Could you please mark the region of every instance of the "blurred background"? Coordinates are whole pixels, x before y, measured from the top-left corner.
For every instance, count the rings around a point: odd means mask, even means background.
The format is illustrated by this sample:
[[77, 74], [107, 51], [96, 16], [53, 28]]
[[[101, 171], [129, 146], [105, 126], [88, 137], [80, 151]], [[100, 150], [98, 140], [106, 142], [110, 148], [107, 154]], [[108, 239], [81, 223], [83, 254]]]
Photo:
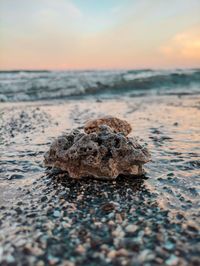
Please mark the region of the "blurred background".
[[179, 0], [168, 1], [160, 0], [64, 0], [0, 0], [0, 101], [17, 101], [53, 99], [69, 97], [102, 95], [106, 97], [121, 95], [136, 96], [154, 94], [195, 94], [199, 92], [200, 84], [200, 74], [199, 70], [200, 62], [200, 0], [185, 1]]
[[0, 0], [0, 70], [27, 69], [55, 69], [59, 70], [74, 69], [105, 69], [161, 68], [190, 67], [194, 68], [199, 67], [200, 59], [200, 0], [185, 1], [181, 0], [171, 0], [167, 1], [161, 0], [78, 0]]

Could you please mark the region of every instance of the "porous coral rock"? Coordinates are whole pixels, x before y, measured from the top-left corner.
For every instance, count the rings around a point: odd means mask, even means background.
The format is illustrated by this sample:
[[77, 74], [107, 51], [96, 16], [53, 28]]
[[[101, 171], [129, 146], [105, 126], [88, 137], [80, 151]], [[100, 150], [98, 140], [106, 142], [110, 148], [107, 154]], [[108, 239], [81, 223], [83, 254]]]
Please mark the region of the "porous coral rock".
[[97, 119], [89, 120], [84, 127], [84, 131], [87, 133], [91, 133], [94, 132], [98, 133], [101, 125], [105, 125], [109, 126], [114, 133], [122, 132], [126, 137], [132, 130], [131, 125], [126, 121], [115, 117], [109, 116], [105, 116]]
[[146, 147], [139, 144], [136, 139], [126, 137], [125, 135], [128, 131], [121, 133], [114, 133], [113, 128], [107, 125], [98, 125], [96, 132], [92, 132], [86, 131], [89, 133], [82, 132], [78, 130], [73, 130], [71, 133], [65, 134], [57, 138], [51, 145], [50, 149], [45, 155], [45, 160], [44, 161], [46, 166], [55, 167], [68, 172], [69, 176], [73, 178], [91, 177], [110, 180], [117, 178], [120, 174], [125, 175], [141, 175], [145, 173], [142, 166], [150, 160], [150, 155]]

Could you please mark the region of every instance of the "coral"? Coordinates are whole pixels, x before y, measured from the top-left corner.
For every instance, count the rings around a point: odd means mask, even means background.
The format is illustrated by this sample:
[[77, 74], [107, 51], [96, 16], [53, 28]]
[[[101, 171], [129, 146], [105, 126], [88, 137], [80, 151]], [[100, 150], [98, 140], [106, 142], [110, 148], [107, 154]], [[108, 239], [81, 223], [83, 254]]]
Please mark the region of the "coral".
[[[120, 120], [119, 124], [110, 122], [111, 120], [107, 118], [99, 120], [99, 119], [87, 123], [85, 127], [86, 133], [78, 130], [74, 130], [70, 133], [58, 137], [51, 145], [50, 149], [45, 155], [45, 165], [47, 166], [59, 168], [68, 172], [69, 176], [73, 178], [90, 177], [111, 180], [117, 178], [120, 174], [125, 175], [143, 175], [144, 171], [142, 166], [150, 160], [150, 155], [148, 149], [144, 146], [140, 145], [136, 139], [125, 136], [130, 128], [129, 124], [125, 121]], [[116, 122], [118, 118], [111, 118], [115, 120]], [[88, 126], [93, 124], [95, 127]], [[109, 121], [106, 125], [105, 121]]]
[[126, 137], [132, 130], [131, 126], [127, 121], [114, 117], [110, 116], [107, 116], [96, 119], [95, 119], [88, 121], [84, 127], [84, 130], [86, 133], [99, 132], [99, 126], [104, 125], [105, 125], [109, 126], [112, 130], [112, 131], [116, 133], [120, 132], [124, 134]]

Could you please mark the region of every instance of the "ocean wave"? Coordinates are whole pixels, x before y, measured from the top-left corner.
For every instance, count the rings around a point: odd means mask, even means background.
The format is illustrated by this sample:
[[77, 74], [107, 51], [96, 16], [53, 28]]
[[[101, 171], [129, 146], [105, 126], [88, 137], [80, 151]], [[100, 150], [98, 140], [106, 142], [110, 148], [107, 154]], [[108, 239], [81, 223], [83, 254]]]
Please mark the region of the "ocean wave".
[[0, 71], [0, 101], [30, 101], [54, 99], [82, 96], [99, 96], [112, 97], [116, 95], [126, 95], [133, 96], [155, 94], [193, 94], [200, 93], [200, 69], [187, 69], [165, 70], [157, 70], [145, 69], [143, 70], [130, 70], [96, 71], [24, 71]]

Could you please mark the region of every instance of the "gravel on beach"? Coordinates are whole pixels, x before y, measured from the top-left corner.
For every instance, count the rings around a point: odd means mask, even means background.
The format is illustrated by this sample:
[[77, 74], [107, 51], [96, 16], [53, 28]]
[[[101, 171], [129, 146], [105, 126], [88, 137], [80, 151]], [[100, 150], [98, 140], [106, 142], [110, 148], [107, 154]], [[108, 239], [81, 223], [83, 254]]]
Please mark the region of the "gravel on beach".
[[[0, 109], [0, 145], [1, 149], [0, 170], [0, 265], [22, 265], [26, 266], [33, 265], [39, 266], [48, 265], [77, 266], [82, 265], [107, 265], [126, 266], [176, 265], [193, 266], [200, 265], [199, 210], [199, 169], [200, 165], [199, 156], [199, 127], [197, 123], [200, 110], [200, 99], [171, 97], [164, 99], [149, 99], [144, 98], [132, 99], [91, 101], [88, 109], [88, 101], [30, 104], [26, 103], [18, 104], [12, 108], [5, 102]], [[60, 171], [52, 173], [44, 169], [42, 163], [42, 157], [53, 138], [71, 127], [80, 126], [87, 119], [106, 113], [120, 115], [133, 125], [133, 134], [141, 138], [148, 143], [153, 155], [152, 160], [146, 168], [147, 174], [141, 178], [118, 177], [115, 181], [110, 182], [90, 179], [75, 180]]]

